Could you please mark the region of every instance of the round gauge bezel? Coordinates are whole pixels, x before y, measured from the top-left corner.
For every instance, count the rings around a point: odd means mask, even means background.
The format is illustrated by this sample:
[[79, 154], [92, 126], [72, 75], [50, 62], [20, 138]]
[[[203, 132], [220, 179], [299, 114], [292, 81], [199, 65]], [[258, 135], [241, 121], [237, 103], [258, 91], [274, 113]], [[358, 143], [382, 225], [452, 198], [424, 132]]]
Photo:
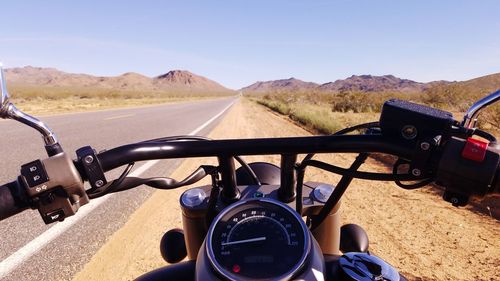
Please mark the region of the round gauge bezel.
[[248, 198], [250, 199], [245, 199], [229, 206], [216, 216], [208, 231], [206, 242], [206, 253], [213, 268], [221, 275], [229, 280], [241, 280], [241, 277], [227, 270], [218, 263], [214, 253], [212, 241], [213, 237], [213, 233], [216, 226], [226, 214], [242, 206], [249, 202], [261, 202], [269, 204], [273, 204], [281, 208], [285, 211], [291, 214], [295, 218], [302, 228], [304, 240], [303, 253], [299, 261], [287, 272], [279, 276], [273, 277], [273, 280], [287, 280], [291, 278], [303, 267], [310, 252], [311, 246], [311, 239], [309, 230], [302, 218], [297, 212], [287, 205], [278, 201], [266, 198]]

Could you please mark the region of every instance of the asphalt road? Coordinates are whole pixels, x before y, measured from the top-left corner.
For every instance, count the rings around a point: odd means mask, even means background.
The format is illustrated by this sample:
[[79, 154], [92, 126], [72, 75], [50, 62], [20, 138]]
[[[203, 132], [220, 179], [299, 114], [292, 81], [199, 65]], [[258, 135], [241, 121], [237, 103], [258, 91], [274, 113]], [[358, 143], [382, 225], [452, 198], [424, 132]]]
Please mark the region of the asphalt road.
[[[31, 246], [32, 256], [22, 252], [26, 245], [38, 237], [45, 239], [47, 231], [56, 224], [46, 226], [37, 212], [29, 210], [0, 222], [0, 278], [8, 266], [12, 266], [12, 259], [15, 255], [22, 262], [9, 270], [2, 280], [69, 280], [88, 262], [95, 252], [105, 243], [106, 239], [126, 222], [129, 216], [154, 191], [150, 188], [143, 187], [113, 195], [50, 242], [36, 251]], [[197, 135], [206, 135], [215, 125], [220, 117], [206, 124], [226, 108], [236, 99], [229, 98], [208, 101], [190, 102], [157, 106], [47, 116], [42, 118], [56, 133], [65, 151], [73, 153], [79, 147], [90, 145], [98, 151], [137, 141], [167, 136], [188, 134], [202, 127]], [[21, 165], [33, 160], [46, 157], [41, 137], [36, 131], [22, 124], [9, 120], [0, 120], [0, 149], [1, 159], [0, 184], [14, 180], [19, 173]], [[144, 172], [141, 176], [168, 176], [181, 160], [162, 160]], [[109, 179], [118, 177], [120, 171], [107, 174]], [[141, 166], [136, 163], [136, 169]]]

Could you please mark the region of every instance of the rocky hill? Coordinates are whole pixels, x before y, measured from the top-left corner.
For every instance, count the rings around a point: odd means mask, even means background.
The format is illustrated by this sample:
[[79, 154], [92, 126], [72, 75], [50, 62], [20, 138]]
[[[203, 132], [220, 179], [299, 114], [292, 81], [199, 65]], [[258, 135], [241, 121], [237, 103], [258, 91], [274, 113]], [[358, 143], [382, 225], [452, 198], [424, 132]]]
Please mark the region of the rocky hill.
[[293, 78], [286, 79], [267, 81], [259, 81], [253, 84], [243, 88], [241, 90], [245, 92], [258, 92], [281, 91], [295, 91], [312, 89], [316, 88], [320, 85], [312, 82], [307, 82]]
[[152, 78], [136, 73], [131, 72], [123, 74], [119, 76], [110, 77], [68, 73], [52, 68], [44, 68], [28, 66], [20, 68], [5, 69], [6, 76], [8, 83], [14, 86], [38, 86], [84, 88], [98, 88], [124, 90], [159, 91], [169, 91], [173, 90], [182, 91], [226, 92], [232, 91], [218, 83], [207, 78], [192, 73], [188, 71], [178, 70], [173, 70], [159, 76]]
[[437, 83], [432, 85], [432, 86], [429, 90], [441, 89], [450, 91], [454, 90], [459, 89], [465, 93], [471, 94], [476, 93], [480, 95], [483, 95], [494, 91], [500, 89], [500, 73], [496, 73], [464, 81], [447, 83], [443, 84]]
[[353, 91], [360, 92], [386, 92], [390, 91], [403, 92], [419, 92], [426, 88], [426, 84], [417, 82], [411, 80], [398, 78], [392, 75], [377, 76], [367, 75], [355, 75], [343, 80], [337, 80], [333, 82], [326, 83], [318, 87], [319, 90], [333, 92]]
[[199, 89], [197, 90], [211, 89], [212, 91], [221, 90], [229, 90], [218, 83], [214, 81], [198, 75], [196, 75], [188, 71], [176, 70], [172, 70], [162, 75], [155, 77], [153, 83], [154, 84], [161, 88], [164, 86], [169, 87], [180, 88]]
[[[426, 102], [433, 104], [442, 104], [451, 105], [462, 110], [464, 110], [470, 106], [472, 102], [481, 98], [488, 94], [498, 90], [500, 90], [500, 73], [496, 73], [464, 81], [445, 83], [435, 83], [425, 90], [425, 97], [427, 98]], [[500, 104], [495, 104], [489, 112], [496, 112], [495, 114], [491, 115], [490, 120], [495, 120], [496, 124], [496, 127], [499, 127], [500, 121]]]
[[[421, 92], [437, 82], [426, 83], [422, 83], [406, 79], [402, 79], [391, 75], [378, 76], [366, 75], [354, 75], [350, 77], [326, 83], [320, 85], [315, 83], [302, 81], [294, 78], [261, 82], [257, 82], [249, 86], [242, 88], [241, 91], [249, 93], [290, 91], [288, 92], [308, 91], [312, 90], [326, 92], [342, 92], [346, 91], [355, 92]], [[439, 81], [439, 84], [446, 84], [446, 81]]]

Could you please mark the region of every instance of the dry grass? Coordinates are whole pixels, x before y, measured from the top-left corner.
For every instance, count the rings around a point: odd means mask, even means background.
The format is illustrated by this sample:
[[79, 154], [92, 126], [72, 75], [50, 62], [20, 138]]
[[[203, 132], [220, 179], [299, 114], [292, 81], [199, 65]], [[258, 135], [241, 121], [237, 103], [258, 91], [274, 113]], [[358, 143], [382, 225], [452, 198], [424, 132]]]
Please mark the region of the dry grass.
[[77, 88], [55, 87], [39, 87], [15, 86], [9, 89], [11, 99], [18, 108], [29, 114], [36, 115], [55, 114], [69, 112], [76, 112], [124, 107], [129, 107], [167, 103], [221, 97], [228, 96], [231, 92], [226, 92], [222, 93], [216, 92], [182, 91], [135, 91], [97, 88]]
[[[387, 92], [377, 93], [351, 92], [333, 93], [312, 91], [308, 92], [277, 92], [252, 95], [252, 99], [273, 110], [289, 117], [307, 127], [321, 133], [332, 133], [332, 129], [353, 125], [370, 121], [376, 121], [385, 101], [395, 98], [423, 104], [452, 112], [457, 120], [461, 120], [464, 112], [475, 101], [486, 95], [484, 90], [473, 92], [464, 90], [456, 86], [450, 86], [444, 87], [436, 86], [422, 93], [391, 93]], [[483, 111], [480, 118], [479, 127], [497, 135], [500, 130], [500, 104], [498, 103]], [[356, 123], [352, 120], [362, 121]]]
[[63, 87], [43, 86], [39, 87], [29, 86], [25, 86], [13, 84], [9, 89], [9, 93], [13, 99], [35, 100], [39, 99], [50, 100], [54, 100], [77, 97], [82, 99], [101, 98], [114, 99], [112, 98], [127, 99], [154, 98], [175, 98], [217, 96], [224, 96], [233, 95], [235, 92], [224, 92], [185, 90], [175, 90], [173, 89], [168, 91], [160, 90], [153, 90], [149, 91], [143, 90], [131, 90], [91, 87]]
[[316, 132], [324, 134], [331, 134], [345, 127], [367, 122], [376, 121], [378, 120], [378, 114], [373, 112], [365, 112], [354, 114], [350, 114], [353, 112], [334, 112], [327, 106], [318, 104], [298, 103], [295, 102], [287, 103], [283, 101], [259, 99], [252, 99], [256, 102], [269, 108], [274, 111], [287, 116], [307, 129], [312, 132]]
[[192, 100], [207, 99], [211, 97], [195, 98], [196, 97], [177, 98], [151, 98], [129, 99], [121, 99], [117, 98], [109, 99], [92, 98], [86, 99], [81, 99], [77, 97], [68, 97], [68, 98], [53, 100], [27, 100], [13, 101], [18, 108], [29, 114], [38, 116], [72, 112], [79, 112], [101, 110], [116, 108], [121, 108], [143, 106], [187, 101]]
[[275, 101], [257, 100], [257, 102], [281, 114], [286, 115], [306, 128], [312, 131], [317, 131], [326, 134], [330, 134], [340, 129], [340, 125], [332, 117], [332, 112], [325, 108], [313, 105], [307, 105], [299, 106], [296, 104], [287, 104], [281, 101]]

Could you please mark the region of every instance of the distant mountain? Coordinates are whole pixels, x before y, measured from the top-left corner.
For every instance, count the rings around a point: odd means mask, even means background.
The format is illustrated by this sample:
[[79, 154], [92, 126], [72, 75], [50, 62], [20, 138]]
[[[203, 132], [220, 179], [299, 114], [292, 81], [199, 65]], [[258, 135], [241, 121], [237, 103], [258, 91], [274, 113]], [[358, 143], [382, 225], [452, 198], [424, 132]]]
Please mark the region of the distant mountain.
[[316, 88], [320, 85], [312, 82], [306, 82], [298, 79], [292, 78], [288, 78], [290, 79], [286, 79], [267, 81], [260, 81], [253, 84], [249, 86], [240, 89], [245, 92], [260, 92], [279, 91], [277, 90], [286, 91], [294, 91], [312, 89]]
[[318, 87], [318, 90], [334, 92], [352, 91], [363, 92], [385, 92], [389, 91], [404, 92], [419, 92], [426, 88], [426, 84], [417, 82], [411, 80], [398, 78], [392, 75], [377, 76], [367, 75], [360, 75], [358, 76], [354, 75], [344, 80], [337, 80], [333, 82], [326, 83]]
[[28, 66], [20, 68], [5, 69], [6, 76], [8, 83], [17, 86], [38, 86], [61, 87], [92, 88], [99, 88], [127, 90], [156, 91], [169, 91], [173, 90], [184, 91], [225, 92], [233, 91], [228, 89], [216, 82], [204, 77], [192, 73], [188, 71], [176, 70], [169, 71], [165, 74], [152, 78], [137, 73], [129, 72], [119, 76], [111, 77], [94, 76], [85, 74], [76, 74], [63, 72], [53, 68], [44, 68]]
[[303, 91], [307, 91], [340, 92], [346, 91], [367, 92], [420, 92], [435, 84], [445, 84], [450, 82], [442, 81], [427, 83], [422, 83], [396, 77], [392, 75], [377, 76], [367, 75], [354, 75], [350, 77], [319, 85], [315, 83], [302, 81], [294, 78], [261, 82], [257, 82], [249, 86], [242, 88], [241, 90], [248, 93], [255, 92]]
[[[432, 83], [425, 91], [428, 96], [437, 99], [441, 99], [440, 103], [449, 100], [459, 100], [467, 103], [466, 107], [470, 106], [467, 102], [472, 100], [476, 100], [490, 93], [500, 89], [500, 73], [496, 73], [464, 81], [443, 83]], [[500, 117], [500, 115], [496, 116]]]
[[95, 83], [98, 79], [98, 77], [82, 74], [72, 74], [63, 72], [53, 68], [44, 68], [27, 66], [20, 68], [13, 68], [5, 70], [6, 77], [9, 83], [19, 85], [23, 85], [62, 86], [67, 86], [73, 84], [86, 85]]
[[496, 73], [464, 81], [448, 83], [447, 85], [450, 86], [458, 85], [465, 91], [483, 93], [488, 93], [500, 89], [500, 73]]
[[161, 75], [154, 78], [154, 83], [160, 87], [164, 85], [170, 87], [185, 88], [201, 90], [207, 89], [218, 90], [229, 90], [218, 83], [214, 81], [198, 75], [196, 75], [188, 71], [177, 70], [173, 70]]

